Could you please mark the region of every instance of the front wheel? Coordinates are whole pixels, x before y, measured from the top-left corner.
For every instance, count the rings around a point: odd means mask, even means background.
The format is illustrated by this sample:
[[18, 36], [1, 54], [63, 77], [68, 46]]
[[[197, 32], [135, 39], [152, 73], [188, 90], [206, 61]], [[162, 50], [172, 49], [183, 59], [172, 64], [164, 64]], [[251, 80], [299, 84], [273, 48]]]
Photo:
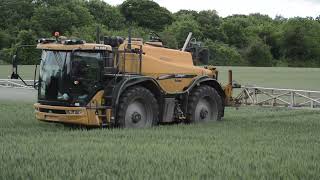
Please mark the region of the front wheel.
[[159, 114], [159, 110], [158, 103], [156, 99], [152, 93], [148, 89], [139, 86], [135, 86], [130, 88], [123, 93], [120, 98], [119, 108], [118, 115], [118, 123], [121, 128], [147, 128], [152, 126], [158, 124], [159, 118], [158, 119]]
[[205, 122], [221, 120], [222, 119], [223, 107], [222, 100], [220, 96], [215, 89], [211, 87], [206, 85], [201, 85], [203, 86], [198, 87], [192, 91], [189, 98], [188, 107], [187, 120], [191, 123]]

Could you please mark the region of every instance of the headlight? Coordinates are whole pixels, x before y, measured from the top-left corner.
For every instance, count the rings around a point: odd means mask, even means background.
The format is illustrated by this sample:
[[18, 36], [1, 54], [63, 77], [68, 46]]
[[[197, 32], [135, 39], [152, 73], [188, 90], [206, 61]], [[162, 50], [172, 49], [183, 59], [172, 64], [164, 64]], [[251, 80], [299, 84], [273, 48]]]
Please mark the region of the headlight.
[[66, 114], [77, 115], [83, 114], [82, 113], [82, 111], [80, 110], [66, 110]]

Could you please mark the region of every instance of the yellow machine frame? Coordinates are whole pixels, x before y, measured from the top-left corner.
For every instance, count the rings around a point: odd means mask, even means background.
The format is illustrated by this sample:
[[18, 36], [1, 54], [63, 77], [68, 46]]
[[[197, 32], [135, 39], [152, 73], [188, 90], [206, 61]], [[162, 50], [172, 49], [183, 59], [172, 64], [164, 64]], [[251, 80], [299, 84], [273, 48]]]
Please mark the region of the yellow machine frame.
[[[232, 103], [232, 71], [229, 72], [229, 83], [222, 88], [217, 82], [218, 71], [212, 66], [206, 66], [202, 67], [194, 65], [192, 54], [188, 52], [156, 46], [151, 43], [143, 43], [142, 40], [133, 40], [130, 48], [137, 51], [133, 51], [127, 52], [129, 43], [127, 40], [119, 46], [118, 50], [125, 53], [118, 53], [118, 62], [115, 62], [115, 66], [118, 65], [120, 71], [126, 73], [129, 78], [135, 74], [139, 74], [142, 76], [152, 80], [159, 85], [158, 90], [165, 95], [176, 94], [182, 94], [187, 92], [192, 89], [192, 87], [210, 81], [200, 80], [206, 78], [212, 82], [214, 88], [216, 88], [223, 100], [224, 106]], [[113, 114], [115, 110], [111, 108], [106, 110], [103, 106], [105, 100], [103, 95], [109, 90], [100, 90], [90, 101], [86, 107], [71, 107], [42, 105], [39, 103], [34, 104], [35, 110], [36, 118], [42, 121], [78, 124], [89, 126], [100, 126], [105, 123], [110, 124], [116, 119]], [[89, 44], [69, 45], [54, 43], [43, 44], [39, 43], [37, 47], [38, 49], [49, 50], [62, 50], [66, 51], [83, 50], [92, 50], [113, 51], [112, 47], [108, 45], [96, 44]], [[54, 110], [61, 110], [66, 111], [66, 114], [56, 114], [51, 112]], [[46, 109], [46, 111], [41, 111], [42, 109]]]

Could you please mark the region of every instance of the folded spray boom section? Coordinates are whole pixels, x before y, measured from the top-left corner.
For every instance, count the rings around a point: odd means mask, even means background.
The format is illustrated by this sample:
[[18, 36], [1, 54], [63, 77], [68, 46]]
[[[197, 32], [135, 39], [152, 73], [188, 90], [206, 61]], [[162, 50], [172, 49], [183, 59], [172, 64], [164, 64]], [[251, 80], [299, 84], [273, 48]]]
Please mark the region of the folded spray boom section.
[[29, 89], [34, 89], [34, 80], [24, 80], [24, 82], [23, 82], [19, 79], [0, 79], [0, 87], [11, 88]]
[[242, 105], [251, 105], [271, 107], [284, 107], [296, 109], [315, 109], [320, 110], [320, 91], [301, 90], [289, 89], [269, 88], [261, 87], [247, 86], [243, 86], [241, 92], [235, 99], [236, 103]]

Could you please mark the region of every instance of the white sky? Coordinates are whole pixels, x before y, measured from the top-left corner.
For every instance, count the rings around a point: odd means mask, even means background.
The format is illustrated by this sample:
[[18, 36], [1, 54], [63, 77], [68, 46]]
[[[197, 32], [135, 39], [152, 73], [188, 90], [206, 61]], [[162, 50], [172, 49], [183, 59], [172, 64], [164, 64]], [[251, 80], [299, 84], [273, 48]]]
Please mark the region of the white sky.
[[[188, 0], [153, 0], [156, 2], [170, 10], [171, 12], [175, 12], [181, 9], [189, 9], [198, 11], [203, 10], [213, 9], [217, 11], [219, 15], [224, 17], [229, 15], [236, 14], [245, 14], [256, 13], [267, 14], [273, 18], [277, 15], [281, 15], [285, 17], [296, 17], [294, 16], [306, 17], [307, 16], [316, 17], [320, 15], [320, 0], [219, 0]], [[124, 0], [103, 0], [112, 5], [116, 5], [121, 4]]]

